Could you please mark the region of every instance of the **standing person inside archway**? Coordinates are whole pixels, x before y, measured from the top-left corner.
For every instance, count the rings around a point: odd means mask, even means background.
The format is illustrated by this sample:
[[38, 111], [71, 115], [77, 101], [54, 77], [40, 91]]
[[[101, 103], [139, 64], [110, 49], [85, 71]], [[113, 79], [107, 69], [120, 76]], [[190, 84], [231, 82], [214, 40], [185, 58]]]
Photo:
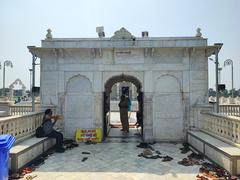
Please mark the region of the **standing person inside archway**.
[[123, 133], [125, 134], [129, 132], [129, 128], [128, 115], [128, 99], [124, 96], [126, 95], [122, 95], [120, 101], [118, 105], [120, 109], [120, 118], [122, 126]]

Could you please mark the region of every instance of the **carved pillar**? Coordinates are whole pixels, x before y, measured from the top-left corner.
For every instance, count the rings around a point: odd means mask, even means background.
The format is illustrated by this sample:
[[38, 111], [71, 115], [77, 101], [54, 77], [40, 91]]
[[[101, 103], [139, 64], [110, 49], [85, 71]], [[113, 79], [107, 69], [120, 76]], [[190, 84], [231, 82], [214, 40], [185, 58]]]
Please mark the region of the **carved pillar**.
[[153, 93], [145, 93], [144, 96], [144, 107], [143, 118], [144, 116], [143, 123], [143, 138], [145, 142], [152, 142], [153, 140], [153, 98]]
[[116, 90], [117, 96], [116, 97], [118, 101], [120, 99], [119, 88], [119, 83], [116, 83]]
[[133, 99], [137, 96], [135, 96], [135, 86], [132, 82], [131, 86], [132, 84], [131, 93], [132, 91], [131, 96], [132, 94], [131, 98]]
[[183, 61], [184, 67], [187, 69], [182, 72], [183, 76], [182, 102], [183, 114], [183, 121], [184, 125], [183, 130], [185, 134], [185, 140], [187, 137], [187, 131], [191, 125], [190, 125], [193, 118], [193, 114], [190, 108], [191, 95], [190, 90], [191, 92], [191, 86], [190, 82], [191, 82], [190, 59], [190, 49], [188, 48], [184, 48], [186, 49], [183, 49]]
[[98, 93], [94, 93], [94, 112], [93, 110], [94, 114], [94, 127], [97, 128], [102, 128], [102, 121], [103, 123], [102, 119], [103, 115], [102, 116], [103, 110], [102, 104], [103, 106], [102, 92], [96, 92]]
[[194, 106], [193, 107], [193, 120], [190, 125], [190, 129], [192, 130], [197, 129], [203, 129], [204, 127], [204, 117], [201, 113], [201, 111], [211, 111], [209, 112], [213, 111], [213, 109], [211, 105], [196, 105]]

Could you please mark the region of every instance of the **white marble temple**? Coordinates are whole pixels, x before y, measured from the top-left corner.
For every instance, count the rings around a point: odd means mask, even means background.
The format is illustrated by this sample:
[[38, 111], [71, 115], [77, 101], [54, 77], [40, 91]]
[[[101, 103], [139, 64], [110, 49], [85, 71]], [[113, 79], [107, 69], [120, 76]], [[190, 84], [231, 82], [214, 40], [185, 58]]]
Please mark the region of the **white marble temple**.
[[132, 80], [139, 85], [139, 91], [144, 93], [143, 103], [144, 107], [143, 132], [143, 136], [146, 141], [172, 141], [183, 140], [186, 136], [186, 129], [188, 129], [192, 121], [191, 114], [193, 114], [193, 106], [199, 104], [208, 104], [208, 62], [208, 56], [213, 54], [217, 47], [208, 45], [206, 38], [201, 37], [200, 33], [192, 37], [135, 37], [123, 27], [121, 30], [115, 32], [114, 36], [110, 38], [54, 38], [49, 30], [46, 40], [42, 40], [42, 47], [29, 47], [30, 52], [37, 55], [41, 60], [41, 102], [43, 106], [52, 104], [57, 106], [58, 112], [63, 114], [64, 120], [65, 137], [73, 137], [76, 128], [103, 128], [104, 119], [103, 116], [103, 93], [110, 84], [109, 80], [116, 82]]

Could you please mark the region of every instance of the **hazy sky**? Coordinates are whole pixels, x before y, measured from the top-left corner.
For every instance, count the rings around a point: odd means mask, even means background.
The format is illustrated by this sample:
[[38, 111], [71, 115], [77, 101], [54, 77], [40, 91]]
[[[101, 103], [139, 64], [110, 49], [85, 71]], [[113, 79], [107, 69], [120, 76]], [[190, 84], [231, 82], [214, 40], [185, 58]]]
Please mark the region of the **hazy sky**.
[[[240, 89], [240, 49], [239, 45], [240, 39], [240, 0], [117, 0], [17, 0], [0, 0], [0, 61], [2, 65], [5, 60], [12, 60], [14, 67], [12, 68], [6, 67], [6, 88], [19, 77], [29, 89], [30, 81], [31, 55], [28, 51], [27, 46], [31, 45], [40, 46], [41, 40], [45, 38], [47, 28], [52, 28], [53, 37], [62, 38], [66, 38], [97, 37], [96, 30], [96, 26], [104, 26], [106, 37], [111, 37], [115, 31], [123, 27], [127, 28], [133, 35], [140, 37], [142, 31], [149, 31], [149, 36], [155, 37], [184, 36], [195, 36], [197, 27], [201, 27], [203, 36], [208, 39], [208, 44], [211, 45], [219, 41], [224, 44], [219, 55], [220, 66], [223, 66], [223, 61], [229, 58], [233, 60], [234, 64], [234, 87]], [[221, 83], [227, 84], [227, 89], [231, 89], [231, 68], [228, 66], [223, 68], [221, 75]], [[214, 63], [209, 60], [209, 87], [215, 88], [215, 74]], [[0, 71], [0, 87], [2, 87], [3, 68]], [[36, 77], [36, 84], [39, 85], [39, 70]]]

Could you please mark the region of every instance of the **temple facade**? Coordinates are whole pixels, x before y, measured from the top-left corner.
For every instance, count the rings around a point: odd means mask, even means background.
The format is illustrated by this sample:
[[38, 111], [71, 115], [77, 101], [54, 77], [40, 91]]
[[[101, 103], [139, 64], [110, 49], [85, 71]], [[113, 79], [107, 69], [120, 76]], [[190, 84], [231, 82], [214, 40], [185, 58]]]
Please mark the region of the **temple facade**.
[[101, 128], [105, 136], [107, 136], [108, 124], [108, 114], [110, 107], [110, 94], [114, 88], [114, 97], [118, 98], [121, 93], [122, 86], [129, 87], [132, 96], [137, 100], [139, 105], [138, 114], [143, 123], [142, 132], [143, 140], [148, 141], [180, 141], [184, 139], [189, 128], [194, 126], [194, 114], [197, 107], [208, 104], [208, 57], [212, 55], [219, 47], [216, 45], [208, 45], [207, 39], [202, 37], [200, 30], [198, 28], [196, 36], [186, 37], [149, 37], [147, 32], [143, 32], [141, 37], [136, 37], [124, 28], [116, 31], [112, 37], [105, 37], [103, 29], [98, 30], [99, 37], [95, 38], [54, 38], [50, 30], [42, 42], [41, 47], [29, 46], [30, 52], [41, 59], [40, 93], [42, 106], [56, 105], [57, 112], [62, 114], [64, 118], [63, 124], [65, 137], [71, 138], [74, 137], [76, 128]]

